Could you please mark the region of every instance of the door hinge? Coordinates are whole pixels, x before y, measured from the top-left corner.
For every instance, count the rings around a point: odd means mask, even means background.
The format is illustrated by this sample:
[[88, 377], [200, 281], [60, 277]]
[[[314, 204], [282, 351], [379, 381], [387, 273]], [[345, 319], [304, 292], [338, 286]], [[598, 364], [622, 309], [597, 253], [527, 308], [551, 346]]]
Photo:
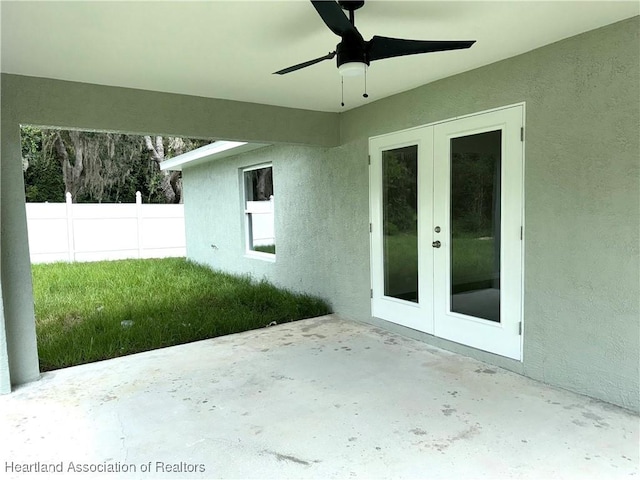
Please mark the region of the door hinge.
[[520, 132], [520, 139], [522, 143], [524, 140], [524, 127], [521, 127]]
[[369, 230], [371, 234], [372, 232], [372, 223], [369, 223]]
[[368, 155], [368, 164], [371, 165], [371, 157], [372, 156]]
[[519, 322], [518, 325], [518, 333], [521, 337], [522, 335], [523, 327], [522, 322]]
[[370, 298], [373, 298], [373, 289], [371, 289], [370, 292]]
[[521, 226], [520, 229], [520, 240], [523, 240], [523, 226]]

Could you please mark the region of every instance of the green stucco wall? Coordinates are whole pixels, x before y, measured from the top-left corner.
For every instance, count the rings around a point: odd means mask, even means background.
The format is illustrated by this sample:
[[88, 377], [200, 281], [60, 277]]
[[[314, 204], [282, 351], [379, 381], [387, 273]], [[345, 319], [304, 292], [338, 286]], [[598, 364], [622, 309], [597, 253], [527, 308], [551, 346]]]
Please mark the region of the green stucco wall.
[[6, 392], [10, 384], [19, 384], [38, 378], [39, 374], [34, 322], [34, 315], [27, 233], [19, 129], [20, 123], [73, 128], [119, 131], [130, 133], [145, 133], [274, 143], [285, 142], [302, 145], [329, 146], [337, 145], [339, 140], [338, 114], [310, 111], [123, 88], [109, 87], [39, 78], [2, 74], [1, 90], [0, 213], [1, 229], [0, 240], [2, 248], [0, 252], [2, 302], [0, 302], [0, 393]]
[[640, 115], [640, 64], [639, 17], [581, 35], [502, 62], [446, 79], [345, 114], [342, 123], [342, 143], [373, 135], [522, 101], [526, 101], [525, 181], [525, 234], [524, 354], [523, 373], [534, 378], [639, 410], [639, 304], [640, 152], [639, 141]]
[[[640, 99], [639, 17], [633, 18], [497, 63], [424, 86], [341, 114], [341, 147], [324, 149], [275, 146], [184, 171], [189, 258], [226, 270], [251, 273], [287, 287], [320, 295], [331, 301], [336, 312], [360, 321], [372, 322], [446, 348], [479, 358], [543, 381], [639, 411], [640, 280]], [[370, 317], [367, 137], [520, 102], [526, 102], [525, 193], [524, 361], [519, 363], [421, 334]], [[275, 264], [244, 257], [239, 168], [268, 161], [273, 161], [278, 255]]]
[[[184, 171], [189, 257], [225, 269], [265, 277], [282, 286], [321, 295], [331, 302], [335, 311], [353, 319], [378, 324], [446, 348], [486, 360], [540, 380], [639, 411], [640, 194], [640, 82], [639, 21], [638, 17], [379, 101], [341, 115], [8, 75], [2, 75], [0, 178], [0, 260], [3, 321], [0, 328], [0, 376], [0, 389], [6, 391], [8, 370], [13, 384], [37, 378], [38, 374], [18, 128], [19, 123], [246, 140], [279, 145]], [[367, 137], [519, 102], [526, 102], [524, 362], [514, 362], [370, 318]], [[278, 255], [275, 264], [244, 258], [239, 173], [240, 167], [273, 161]]]
[[[256, 279], [265, 278], [277, 284], [294, 290], [312, 292], [329, 300], [336, 312], [358, 319], [369, 319], [368, 163], [358, 152], [367, 147], [365, 140], [358, 151], [348, 146], [326, 149], [286, 146], [268, 147], [210, 164], [184, 169], [183, 176], [187, 238], [187, 257], [227, 271], [252, 274]], [[244, 256], [244, 225], [240, 168], [272, 161], [273, 167], [274, 199], [277, 260], [272, 262]]]

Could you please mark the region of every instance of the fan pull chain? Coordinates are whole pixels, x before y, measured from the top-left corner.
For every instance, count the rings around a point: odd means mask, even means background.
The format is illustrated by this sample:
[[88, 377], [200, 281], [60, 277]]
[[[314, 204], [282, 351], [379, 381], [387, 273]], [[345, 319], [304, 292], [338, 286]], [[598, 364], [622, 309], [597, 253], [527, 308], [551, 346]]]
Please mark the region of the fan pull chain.
[[344, 101], [344, 77], [341, 76], [341, 106], [343, 107], [345, 106]]
[[367, 89], [367, 72], [365, 68], [364, 77], [364, 92], [363, 96], [364, 98], [368, 98]]

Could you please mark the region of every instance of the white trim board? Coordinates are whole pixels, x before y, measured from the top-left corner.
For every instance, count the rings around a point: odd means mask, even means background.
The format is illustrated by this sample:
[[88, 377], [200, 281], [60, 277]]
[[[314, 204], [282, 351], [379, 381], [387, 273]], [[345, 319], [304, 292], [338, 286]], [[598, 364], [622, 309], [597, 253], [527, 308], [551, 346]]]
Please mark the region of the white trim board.
[[213, 161], [247, 152], [268, 146], [267, 144], [228, 141], [222, 140], [207, 145], [161, 162], [160, 167], [161, 170], [176, 170], [180, 171], [187, 166], [189, 167]]

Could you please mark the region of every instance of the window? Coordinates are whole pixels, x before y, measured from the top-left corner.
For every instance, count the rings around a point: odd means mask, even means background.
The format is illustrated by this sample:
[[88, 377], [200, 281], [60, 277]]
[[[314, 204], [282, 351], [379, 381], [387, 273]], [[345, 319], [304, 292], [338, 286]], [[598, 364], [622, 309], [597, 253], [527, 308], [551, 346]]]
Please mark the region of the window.
[[261, 165], [243, 170], [244, 194], [245, 234], [247, 252], [268, 258], [273, 258], [275, 254], [274, 209], [274, 197], [272, 165]]

